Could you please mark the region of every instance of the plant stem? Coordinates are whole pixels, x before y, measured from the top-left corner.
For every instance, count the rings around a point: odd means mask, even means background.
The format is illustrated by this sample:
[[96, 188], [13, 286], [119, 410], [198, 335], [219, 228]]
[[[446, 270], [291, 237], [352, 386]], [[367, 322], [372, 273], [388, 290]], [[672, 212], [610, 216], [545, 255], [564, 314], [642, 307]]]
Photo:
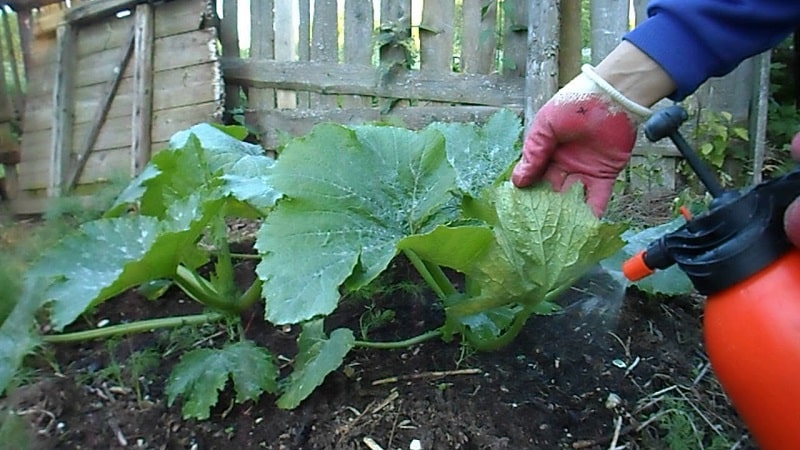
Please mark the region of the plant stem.
[[480, 351], [493, 351], [510, 344], [522, 329], [530, 315], [530, 313], [527, 309], [523, 309], [514, 319], [510, 327], [502, 334], [496, 338], [488, 341], [470, 340], [470, 344], [476, 349]]
[[354, 344], [355, 347], [382, 349], [391, 349], [404, 348], [427, 341], [434, 338], [441, 336], [441, 332], [438, 330], [432, 330], [422, 334], [402, 341], [384, 342], [361, 341], [357, 340]]
[[402, 251], [429, 286], [436, 294], [440, 299], [444, 299], [457, 292], [449, 280], [438, 265], [432, 264], [428, 264], [423, 260], [413, 251], [406, 249]]
[[231, 252], [230, 255], [232, 258], [239, 259], [261, 259], [261, 255], [259, 254], [236, 253]]
[[43, 341], [49, 343], [63, 343], [81, 341], [149, 331], [162, 328], [172, 328], [187, 325], [195, 325], [218, 321], [225, 316], [219, 313], [207, 313], [194, 315], [162, 318], [156, 319], [146, 320], [77, 332], [42, 336]]
[[202, 304], [213, 309], [229, 312], [235, 311], [234, 305], [224, 300], [210, 282], [193, 270], [183, 265], [178, 265], [176, 269], [175, 277], [174, 281], [188, 296]]
[[236, 309], [241, 312], [248, 308], [258, 300], [261, 298], [262, 288], [263, 283], [261, 279], [256, 278], [250, 286], [239, 298], [236, 304], [237, 308]]

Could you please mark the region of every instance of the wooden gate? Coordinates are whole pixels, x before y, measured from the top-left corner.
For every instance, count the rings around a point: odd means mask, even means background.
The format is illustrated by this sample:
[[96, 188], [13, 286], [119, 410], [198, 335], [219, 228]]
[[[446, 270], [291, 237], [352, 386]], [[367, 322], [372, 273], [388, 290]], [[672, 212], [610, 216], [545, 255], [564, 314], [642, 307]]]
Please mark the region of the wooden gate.
[[31, 61], [28, 73], [29, 86], [23, 125], [21, 160], [18, 166], [18, 187], [12, 207], [19, 214], [42, 212], [48, 198], [71, 192], [80, 194], [111, 178], [134, 176], [149, 159], [152, 152], [164, 147], [172, 134], [199, 122], [216, 120], [221, 114], [222, 88], [215, 44], [217, 32], [207, 14], [208, 3], [204, 0], [179, 0], [155, 5], [132, 0], [88, 1], [66, 10], [54, 33], [38, 32], [32, 44]]

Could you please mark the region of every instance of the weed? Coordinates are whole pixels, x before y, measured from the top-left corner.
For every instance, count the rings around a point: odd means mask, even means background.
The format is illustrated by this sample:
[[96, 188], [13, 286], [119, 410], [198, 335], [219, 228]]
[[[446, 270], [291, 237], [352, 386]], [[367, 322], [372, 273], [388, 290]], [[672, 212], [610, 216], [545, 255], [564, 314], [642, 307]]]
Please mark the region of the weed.
[[395, 311], [388, 309], [379, 309], [375, 303], [372, 303], [366, 307], [366, 311], [359, 316], [359, 327], [361, 338], [367, 341], [369, 332], [394, 321], [396, 315]]
[[146, 391], [150, 381], [147, 377], [148, 374], [152, 374], [159, 367], [161, 360], [161, 352], [157, 348], [150, 347], [133, 353], [127, 358], [124, 368], [126, 381], [133, 387], [138, 403], [142, 403], [145, 398], [142, 390]]

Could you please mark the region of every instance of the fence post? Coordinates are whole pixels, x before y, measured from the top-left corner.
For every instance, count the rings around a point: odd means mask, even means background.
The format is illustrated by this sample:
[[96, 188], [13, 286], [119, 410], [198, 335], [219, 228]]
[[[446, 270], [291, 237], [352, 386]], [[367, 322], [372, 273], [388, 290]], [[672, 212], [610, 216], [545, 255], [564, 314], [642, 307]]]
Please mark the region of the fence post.
[[[250, 58], [267, 59], [274, 59], [274, 0], [260, 0], [256, 1], [251, 1], [250, 8], [251, 18], [251, 31], [250, 54]], [[275, 89], [260, 89], [250, 88], [248, 94], [248, 106], [260, 109], [275, 109]]]
[[[240, 58], [240, 54], [238, 24], [238, 2], [235, 0], [224, 0], [223, 7], [223, 16], [220, 27], [220, 41], [222, 49], [222, 55], [227, 58]], [[240, 87], [234, 84], [226, 83], [225, 90], [225, 105], [227, 110], [233, 110], [241, 106], [239, 95]]]
[[596, 65], [616, 47], [619, 43], [623, 34], [629, 30], [629, 0], [591, 0], [591, 37], [592, 45], [591, 58], [592, 64]]
[[525, 86], [525, 123], [527, 127], [534, 115], [557, 90], [558, 86], [558, 60], [559, 52], [558, 48], [560, 21], [558, 0], [529, 0], [528, 31], [528, 47], [527, 68]]
[[569, 81], [580, 73], [580, 68], [582, 59], [581, 10], [581, 0], [561, 0], [560, 9], [561, 18], [560, 31], [559, 81], [559, 86], [563, 86]]
[[433, 2], [429, 0], [424, 5], [420, 27], [420, 70], [438, 73], [448, 73], [452, 72], [453, 56], [453, 43], [454, 31], [453, 27], [455, 4], [454, 0], [437, 0]]
[[134, 92], [132, 110], [132, 132], [131, 165], [131, 176], [138, 175], [151, 158], [152, 146], [153, 86], [154, 22], [155, 13], [153, 5], [144, 3], [137, 5], [135, 9], [134, 66]]
[[[372, 64], [374, 44], [373, 46], [374, 12], [372, 0], [345, 0], [344, 9], [344, 43], [343, 55], [345, 63], [364, 65], [368, 66]], [[342, 100], [342, 105], [346, 107], [368, 107], [371, 103], [371, 98], [366, 96], [345, 96]]]
[[463, 20], [461, 50], [461, 68], [464, 73], [474, 73], [485, 74], [490, 73], [495, 64], [495, 54], [497, 43], [497, 2], [492, 2], [485, 6], [483, 0], [464, 0], [462, 6]]
[[48, 191], [48, 197], [56, 197], [61, 195], [71, 159], [73, 139], [73, 117], [74, 103], [73, 99], [75, 66], [75, 51], [77, 36], [77, 27], [69, 22], [58, 26], [57, 31], [57, 46], [56, 79], [53, 94], [53, 125], [50, 168], [50, 177]]

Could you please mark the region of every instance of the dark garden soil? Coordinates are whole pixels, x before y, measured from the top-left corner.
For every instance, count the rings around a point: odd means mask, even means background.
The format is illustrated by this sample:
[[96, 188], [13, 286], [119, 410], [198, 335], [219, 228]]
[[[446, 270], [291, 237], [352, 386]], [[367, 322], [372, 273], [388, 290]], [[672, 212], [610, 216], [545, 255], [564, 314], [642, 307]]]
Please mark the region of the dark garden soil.
[[[39, 367], [24, 385], [12, 391], [5, 403], [29, 422], [36, 448], [81, 449], [139, 448], [154, 449], [565, 449], [755, 448], [745, 430], [729, 406], [710, 369], [701, 344], [700, 298], [651, 298], [629, 289], [623, 300], [587, 295], [595, 288], [585, 284], [564, 301], [565, 311], [555, 316], [535, 317], [510, 346], [492, 353], [471, 353], [455, 342], [431, 341], [400, 350], [356, 349], [349, 354], [344, 365], [294, 411], [277, 409], [272, 395], [263, 395], [259, 402], [234, 403], [230, 387], [223, 392], [208, 421], [182, 420], [179, 401], [168, 407], [164, 390], [166, 376], [181, 354], [173, 350], [182, 338], [194, 346], [220, 345], [228, 335], [223, 326], [211, 326], [189, 332], [156, 331], [117, 340], [52, 346], [31, 363]], [[394, 320], [370, 331], [370, 340], [402, 340], [438, 326], [442, 318], [423, 293], [402, 289], [372, 298], [374, 308], [394, 310]], [[114, 323], [201, 311], [178, 291], [170, 291], [159, 301], [149, 301], [132, 292], [102, 304], [86, 321], [92, 324], [104, 319]], [[242, 315], [247, 337], [268, 347], [285, 367], [291, 363], [297, 330], [268, 327], [258, 306]], [[369, 302], [349, 299], [330, 320], [331, 327], [349, 326], [358, 336], [359, 319]], [[158, 358], [143, 375], [131, 382], [130, 356], [149, 349]], [[413, 277], [401, 261], [389, 271], [397, 280], [384, 280], [387, 286]], [[252, 277], [253, 263], [247, 260], [239, 266], [244, 278]], [[111, 376], [106, 368], [116, 363], [123, 376]]]

